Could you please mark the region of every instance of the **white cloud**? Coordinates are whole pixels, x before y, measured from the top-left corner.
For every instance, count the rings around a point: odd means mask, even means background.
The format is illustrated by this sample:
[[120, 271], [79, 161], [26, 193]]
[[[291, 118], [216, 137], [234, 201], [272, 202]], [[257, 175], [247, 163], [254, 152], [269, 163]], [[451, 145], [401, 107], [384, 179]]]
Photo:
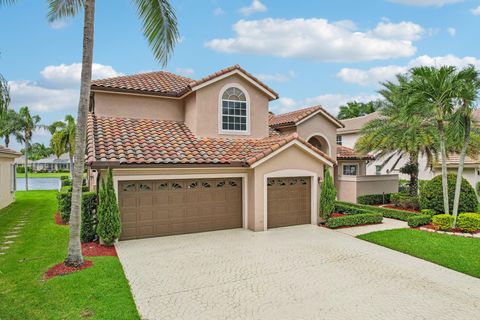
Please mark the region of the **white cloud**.
[[[273, 55], [288, 58], [299, 58], [320, 61], [364, 61], [414, 56], [416, 50], [412, 42], [420, 37], [424, 29], [412, 22], [390, 23], [380, 22], [375, 29], [364, 32], [355, 31], [354, 22], [342, 21], [332, 23], [324, 19], [276, 19], [268, 18], [261, 20], [241, 20], [234, 24], [233, 28], [236, 34], [235, 38], [214, 39], [205, 43], [206, 47], [225, 53], [246, 53], [262, 55]], [[403, 30], [407, 26], [407, 30]]]
[[254, 13], [265, 12], [267, 11], [267, 7], [259, 0], [253, 0], [250, 6], [244, 7], [243, 7], [239, 10], [244, 16], [248, 16]]
[[357, 95], [335, 94], [324, 94], [321, 95], [304, 99], [298, 100], [286, 97], [279, 98], [276, 102], [271, 108], [274, 113], [278, 114], [293, 111], [303, 107], [306, 107], [316, 105], [321, 105], [328, 111], [334, 115], [338, 113], [340, 106], [345, 104], [350, 101], [366, 102], [379, 99], [381, 97], [378, 95], [364, 94]]
[[[70, 65], [63, 64], [54, 66], [46, 66], [40, 73], [42, 78], [37, 81], [27, 80], [15, 80], [9, 82], [11, 93], [12, 105], [17, 108], [25, 105], [38, 112], [48, 112], [66, 110], [75, 110], [78, 103], [81, 66], [78, 62]], [[92, 78], [97, 79], [122, 75], [112, 68], [114, 67], [94, 63], [92, 68]]]
[[456, 29], [452, 27], [448, 27], [450, 28], [447, 28], [447, 32], [448, 32], [450, 36], [454, 37], [456, 34]]
[[195, 73], [194, 69], [190, 68], [176, 68], [176, 72], [181, 75], [186, 76], [190, 76], [194, 74]]
[[471, 10], [472, 13], [477, 16], [480, 16], [480, 6], [477, 7]]
[[480, 68], [480, 59], [467, 56], [463, 58], [451, 55], [432, 57], [427, 55], [423, 55], [409, 61], [407, 65], [404, 66], [394, 65], [375, 67], [368, 69], [342, 68], [336, 75], [345, 82], [353, 83], [365, 86], [378, 86], [380, 81], [381, 82], [395, 79], [395, 75], [399, 73], [406, 73], [410, 68], [423, 65], [432, 66], [452, 65], [461, 68], [465, 67], [470, 64], [472, 64], [478, 68]]
[[387, 0], [390, 2], [408, 5], [417, 6], [435, 6], [439, 7], [443, 6], [447, 4], [452, 4], [462, 2], [465, 0]]
[[62, 29], [67, 26], [69, 21], [68, 21], [64, 19], [57, 19], [49, 24], [52, 29]]
[[257, 74], [256, 77], [262, 81], [282, 82], [286, 82], [290, 80], [295, 77], [295, 73], [292, 71], [290, 71], [286, 74], [279, 73], [271, 74]]
[[213, 14], [216, 16], [220, 16], [225, 14], [225, 12], [222, 8], [218, 7], [213, 10]]

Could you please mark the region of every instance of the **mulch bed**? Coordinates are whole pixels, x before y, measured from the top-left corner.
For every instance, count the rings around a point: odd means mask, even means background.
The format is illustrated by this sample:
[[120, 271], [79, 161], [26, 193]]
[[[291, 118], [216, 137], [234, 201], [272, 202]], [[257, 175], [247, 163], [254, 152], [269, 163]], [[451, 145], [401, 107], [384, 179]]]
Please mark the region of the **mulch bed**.
[[103, 246], [95, 242], [91, 242], [87, 243], [82, 243], [82, 251], [84, 256], [117, 256], [117, 254], [116, 250], [114, 246], [109, 247], [105, 246]]
[[[434, 225], [430, 223], [431, 224], [429, 224], [414, 228], [414, 229], [418, 229], [423, 228], [429, 229], [437, 231], [434, 226]], [[465, 232], [461, 229], [457, 228], [454, 229], [446, 230], [446, 232], [449, 232], [461, 234], [467, 233], [469, 232]], [[476, 231], [469, 234], [480, 234], [480, 230], [478, 230]]]
[[55, 224], [65, 226], [69, 224], [63, 223], [60, 212], [58, 212], [60, 211], [56, 212], [55, 217]]
[[391, 209], [406, 211], [417, 213], [421, 213], [420, 212], [419, 210], [411, 209], [410, 209], [399, 207], [392, 205], [380, 205], [380, 207]]
[[68, 267], [62, 262], [54, 266], [47, 271], [44, 275], [44, 279], [46, 279], [47, 280], [57, 276], [61, 276], [66, 275], [82, 270], [93, 266], [93, 262], [89, 260], [85, 260], [83, 265], [80, 267]]

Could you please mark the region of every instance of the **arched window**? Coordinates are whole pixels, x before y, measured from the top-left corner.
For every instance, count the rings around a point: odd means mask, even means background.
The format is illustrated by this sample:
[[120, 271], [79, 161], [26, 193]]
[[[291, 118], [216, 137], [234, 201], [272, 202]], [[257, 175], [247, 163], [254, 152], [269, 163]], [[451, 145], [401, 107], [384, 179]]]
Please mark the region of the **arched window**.
[[222, 93], [221, 100], [221, 131], [247, 132], [248, 124], [247, 125], [248, 113], [247, 98], [244, 92], [240, 89], [236, 87], [229, 87]]

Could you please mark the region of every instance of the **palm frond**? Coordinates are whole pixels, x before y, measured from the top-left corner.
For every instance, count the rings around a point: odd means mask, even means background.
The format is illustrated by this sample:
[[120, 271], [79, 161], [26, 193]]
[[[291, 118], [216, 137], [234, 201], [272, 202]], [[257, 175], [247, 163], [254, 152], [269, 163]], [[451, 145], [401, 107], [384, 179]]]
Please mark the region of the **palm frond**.
[[47, 15], [48, 21], [52, 22], [59, 19], [76, 16], [80, 9], [83, 8], [85, 0], [48, 0], [48, 5], [49, 11]]

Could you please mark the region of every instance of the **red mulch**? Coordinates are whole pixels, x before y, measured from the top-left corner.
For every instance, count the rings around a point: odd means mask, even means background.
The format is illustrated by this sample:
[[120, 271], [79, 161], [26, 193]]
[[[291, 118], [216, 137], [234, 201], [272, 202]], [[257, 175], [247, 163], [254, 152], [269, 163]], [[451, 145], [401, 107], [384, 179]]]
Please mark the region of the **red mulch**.
[[346, 216], [344, 214], [340, 213], [333, 213], [332, 212], [331, 217], [339, 217]]
[[44, 279], [46, 279], [47, 280], [57, 276], [61, 276], [76, 272], [93, 266], [93, 262], [87, 259], [81, 267], [68, 267], [62, 262], [54, 266], [47, 271], [44, 275]]
[[[436, 229], [435, 229], [434, 225], [430, 223], [431, 224], [424, 225], [420, 227], [414, 228], [415, 229], [425, 228], [433, 230], [438, 230]], [[457, 228], [453, 229], [447, 230], [447, 232], [460, 233], [466, 233], [468, 232], [464, 232], [462, 229]], [[480, 230], [478, 230], [472, 233], [473, 234], [479, 234], [480, 232]]]
[[116, 250], [114, 246], [109, 247], [105, 246], [103, 246], [95, 242], [91, 242], [87, 243], [82, 243], [82, 251], [84, 256], [117, 256], [117, 254]]
[[410, 209], [399, 207], [392, 205], [380, 205], [380, 207], [391, 209], [407, 211], [411, 212], [420, 213], [420, 212], [419, 210], [411, 209]]
[[69, 225], [62, 222], [64, 221], [62, 221], [60, 212], [57, 212], [55, 215], [55, 224], [64, 226], [67, 225]]

